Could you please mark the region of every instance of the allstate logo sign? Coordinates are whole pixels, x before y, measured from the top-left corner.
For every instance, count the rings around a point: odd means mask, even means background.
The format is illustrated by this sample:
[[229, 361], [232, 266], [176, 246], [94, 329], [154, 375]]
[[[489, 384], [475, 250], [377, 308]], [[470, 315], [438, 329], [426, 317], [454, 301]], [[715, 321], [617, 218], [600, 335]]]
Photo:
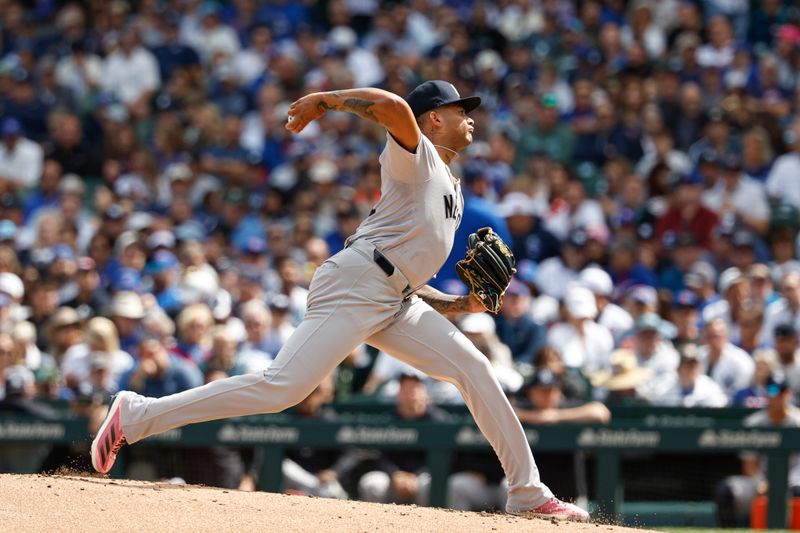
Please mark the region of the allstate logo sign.
[[723, 429], [718, 431], [712, 430], [707, 430], [702, 433], [698, 439], [698, 446], [702, 448], [775, 448], [780, 447], [782, 440], [782, 435], [778, 432], [753, 429], [749, 430], [729, 430]]
[[661, 436], [660, 432], [656, 431], [643, 431], [635, 429], [609, 429], [605, 428], [596, 430], [587, 428], [580, 433], [577, 439], [577, 445], [580, 447], [600, 447], [623, 448], [629, 447], [636, 448], [652, 448], [656, 447], [660, 444]]
[[228, 423], [224, 425], [219, 431], [217, 435], [217, 441], [225, 443], [231, 442], [236, 443], [294, 443], [298, 441], [299, 437], [299, 429], [292, 427], [285, 427], [272, 425], [266, 426], [260, 426]]
[[[488, 441], [478, 428], [471, 426], [463, 426], [456, 435], [455, 440], [456, 444], [461, 445], [489, 445]], [[535, 430], [525, 428], [525, 435], [530, 445], [534, 445], [538, 443], [539, 439], [539, 432]]]

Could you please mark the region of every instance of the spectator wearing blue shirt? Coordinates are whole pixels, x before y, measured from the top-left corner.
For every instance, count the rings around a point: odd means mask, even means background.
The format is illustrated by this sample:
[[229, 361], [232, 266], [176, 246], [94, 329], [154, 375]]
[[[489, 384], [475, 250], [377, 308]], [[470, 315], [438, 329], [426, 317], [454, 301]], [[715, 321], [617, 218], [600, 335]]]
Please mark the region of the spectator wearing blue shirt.
[[180, 292], [176, 282], [176, 273], [180, 264], [177, 258], [171, 251], [164, 249], [160, 249], [154, 253], [152, 258], [147, 264], [145, 270], [145, 274], [151, 277], [153, 285], [152, 290], [158, 304], [169, 316], [174, 317], [179, 313], [183, 306], [180, 296]]
[[62, 176], [62, 171], [61, 166], [56, 160], [48, 158], [43, 162], [42, 173], [38, 188], [24, 200], [22, 205], [23, 209], [24, 221], [26, 224], [39, 209], [54, 208], [58, 207], [60, 192], [59, 187]]
[[530, 312], [531, 306], [531, 292], [525, 284], [513, 278], [504, 296], [504, 304], [500, 314], [496, 317], [497, 333], [499, 338], [511, 351], [512, 358], [515, 363], [522, 363], [533, 364], [535, 355], [546, 343], [546, 329], [532, 320]]
[[193, 48], [182, 43], [179, 38], [180, 17], [174, 14], [169, 14], [163, 18], [162, 31], [165, 39], [163, 44], [155, 47], [152, 51], [158, 63], [161, 77], [165, 82], [169, 82], [176, 71], [184, 69], [198, 69], [200, 65], [200, 59], [198, 54]]
[[157, 339], [145, 339], [138, 344], [138, 358], [134, 367], [120, 378], [120, 390], [130, 390], [149, 397], [161, 397], [173, 394], [199, 386], [203, 384], [203, 377], [196, 365], [177, 355], [170, 354], [164, 346]]

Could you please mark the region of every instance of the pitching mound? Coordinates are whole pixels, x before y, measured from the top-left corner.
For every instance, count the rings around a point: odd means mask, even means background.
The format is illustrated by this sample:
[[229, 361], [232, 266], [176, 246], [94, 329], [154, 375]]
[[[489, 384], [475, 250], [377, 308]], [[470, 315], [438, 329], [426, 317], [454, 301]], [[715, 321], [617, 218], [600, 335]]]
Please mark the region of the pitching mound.
[[638, 530], [602, 524], [553, 523], [546, 520], [521, 518], [497, 514], [460, 512], [438, 509], [332, 500], [258, 492], [251, 493], [196, 486], [186, 486], [88, 477], [23, 475], [0, 474], [0, 530], [17, 532], [42, 531], [54, 532], [103, 531], [123, 532], [184, 531], [195, 533], [229, 531], [280, 532], [364, 532], [387, 531], [407, 533], [451, 532], [598, 532], [642, 532]]

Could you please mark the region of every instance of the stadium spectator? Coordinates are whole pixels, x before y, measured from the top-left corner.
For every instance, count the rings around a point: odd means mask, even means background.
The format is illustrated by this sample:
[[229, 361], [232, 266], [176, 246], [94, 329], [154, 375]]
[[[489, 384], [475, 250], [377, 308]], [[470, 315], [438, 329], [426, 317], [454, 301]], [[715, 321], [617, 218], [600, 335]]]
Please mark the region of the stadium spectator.
[[509, 348], [514, 362], [532, 364], [536, 352], [545, 345], [546, 329], [535, 322], [530, 315], [531, 303], [531, 293], [527, 286], [514, 278], [505, 293], [504, 304], [499, 315], [495, 318], [497, 325], [497, 335], [500, 341]]
[[719, 385], [708, 375], [701, 373], [702, 366], [699, 359], [696, 345], [687, 344], [682, 347], [677, 372], [667, 378], [664, 389], [661, 394], [650, 398], [652, 404], [687, 407], [723, 407], [729, 404], [729, 398]]
[[754, 371], [754, 364], [750, 355], [734, 345], [729, 341], [729, 334], [727, 325], [724, 320], [718, 318], [712, 320], [705, 325], [703, 336], [703, 344], [699, 350], [698, 357], [701, 362], [703, 373], [710, 376], [725, 392], [730, 397], [737, 391], [749, 385]]
[[[415, 503], [423, 506], [428, 504], [430, 485], [430, 475], [428, 471], [426, 454], [420, 451], [400, 450], [387, 450], [381, 452], [378, 462], [378, 469], [364, 474], [358, 484], [358, 493], [361, 500], [372, 502], [390, 503]], [[430, 422], [445, 421], [450, 417], [445, 412], [431, 405], [425, 386], [417, 374], [401, 375], [397, 399], [395, 418], [402, 421]]]
[[607, 328], [596, 323], [595, 318], [597, 311], [594, 295], [587, 289], [573, 283], [567, 290], [564, 299], [565, 320], [556, 324], [547, 333], [547, 343], [559, 351], [564, 362], [567, 367], [578, 368], [586, 372], [593, 372], [607, 367], [614, 343], [611, 334]]
[[209, 307], [202, 303], [195, 303], [187, 307], [178, 315], [176, 323], [178, 332], [178, 341], [170, 350], [170, 354], [182, 357], [197, 366], [209, 357], [211, 327], [215, 324]]
[[781, 371], [781, 364], [777, 354], [774, 349], [768, 348], [756, 350], [753, 354], [753, 360], [755, 364], [755, 370], [753, 376], [753, 380], [750, 386], [740, 390], [735, 393], [732, 400], [731, 405], [745, 407], [762, 409], [767, 407], [768, 401], [767, 387], [771, 377]]
[[144, 339], [138, 344], [136, 362], [130, 370], [121, 376], [119, 386], [121, 390], [131, 390], [154, 397], [165, 396], [186, 390], [203, 384], [203, 377], [195, 364], [183, 357], [170, 353], [157, 339]]
[[7, 115], [0, 124], [0, 180], [4, 186], [8, 187], [13, 191], [19, 189], [35, 187], [40, 181], [43, 165], [43, 151], [40, 145], [25, 136], [23, 127], [19, 120]]
[[610, 363], [610, 369], [602, 370], [591, 375], [591, 383], [595, 388], [594, 393], [596, 397], [604, 398], [604, 404], [608, 406], [650, 405], [647, 401], [639, 395], [638, 388], [652, 377], [652, 371], [638, 366], [636, 355], [633, 351], [626, 349], [618, 349], [611, 354]]
[[635, 354], [639, 367], [650, 370], [651, 377], [637, 388], [637, 392], [640, 397], [652, 403], [665, 394], [666, 389], [669, 383], [674, 380], [680, 357], [670, 342], [661, 337], [662, 319], [656, 313], [645, 313], [639, 317], [635, 324], [633, 340], [631, 348]]
[[[345, 477], [358, 459], [356, 453], [321, 449], [309, 447], [289, 450], [282, 463], [283, 482], [286, 489], [318, 497], [348, 499], [348, 495], [339, 481]], [[333, 381], [329, 375], [311, 393], [294, 408], [299, 419], [326, 421], [334, 421], [338, 418], [335, 412], [325, 405], [333, 399], [334, 389]]]
[[246, 340], [242, 342], [237, 351], [237, 360], [252, 372], [267, 368], [279, 349], [281, 343], [271, 332], [272, 315], [268, 307], [262, 301], [252, 300], [243, 305], [240, 311], [246, 332]]
[[598, 311], [597, 320], [598, 324], [607, 328], [617, 341], [634, 327], [633, 319], [629, 313], [619, 306], [611, 301], [613, 290], [613, 283], [611, 277], [600, 268], [591, 266], [581, 271], [579, 280], [582, 285], [592, 291]]
[[[766, 494], [767, 488], [765, 458], [754, 452], [745, 452], [740, 454], [741, 464], [741, 474], [724, 478], [715, 488], [714, 498], [717, 505], [717, 516], [719, 525], [723, 527], [736, 527], [742, 517], [748, 515], [753, 501], [757, 495]], [[773, 375], [767, 383], [767, 392], [768, 400], [767, 407], [747, 417], [743, 422], [746, 427], [800, 427], [800, 409], [792, 405], [792, 393], [785, 381]], [[800, 457], [792, 453], [787, 474], [791, 491], [795, 496], [800, 492]]]
[[786, 274], [780, 281], [780, 290], [781, 298], [766, 307], [765, 312], [764, 323], [761, 334], [761, 341], [764, 345], [771, 346], [775, 345], [774, 333], [777, 326], [783, 324], [790, 324], [796, 329], [800, 328], [800, 272], [794, 271]]

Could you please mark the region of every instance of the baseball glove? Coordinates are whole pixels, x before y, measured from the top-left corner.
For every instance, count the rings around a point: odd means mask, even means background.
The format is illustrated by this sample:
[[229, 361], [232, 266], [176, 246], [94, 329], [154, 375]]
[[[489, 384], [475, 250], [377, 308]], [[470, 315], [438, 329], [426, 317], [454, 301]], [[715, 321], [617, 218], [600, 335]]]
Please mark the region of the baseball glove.
[[476, 296], [487, 310], [493, 313], [497, 314], [502, 306], [503, 296], [510, 282], [512, 275], [516, 272], [515, 265], [515, 259], [511, 251], [499, 236], [489, 227], [484, 227], [469, 236], [466, 256], [456, 264], [456, 270], [459, 277], [467, 286], [472, 294]]

